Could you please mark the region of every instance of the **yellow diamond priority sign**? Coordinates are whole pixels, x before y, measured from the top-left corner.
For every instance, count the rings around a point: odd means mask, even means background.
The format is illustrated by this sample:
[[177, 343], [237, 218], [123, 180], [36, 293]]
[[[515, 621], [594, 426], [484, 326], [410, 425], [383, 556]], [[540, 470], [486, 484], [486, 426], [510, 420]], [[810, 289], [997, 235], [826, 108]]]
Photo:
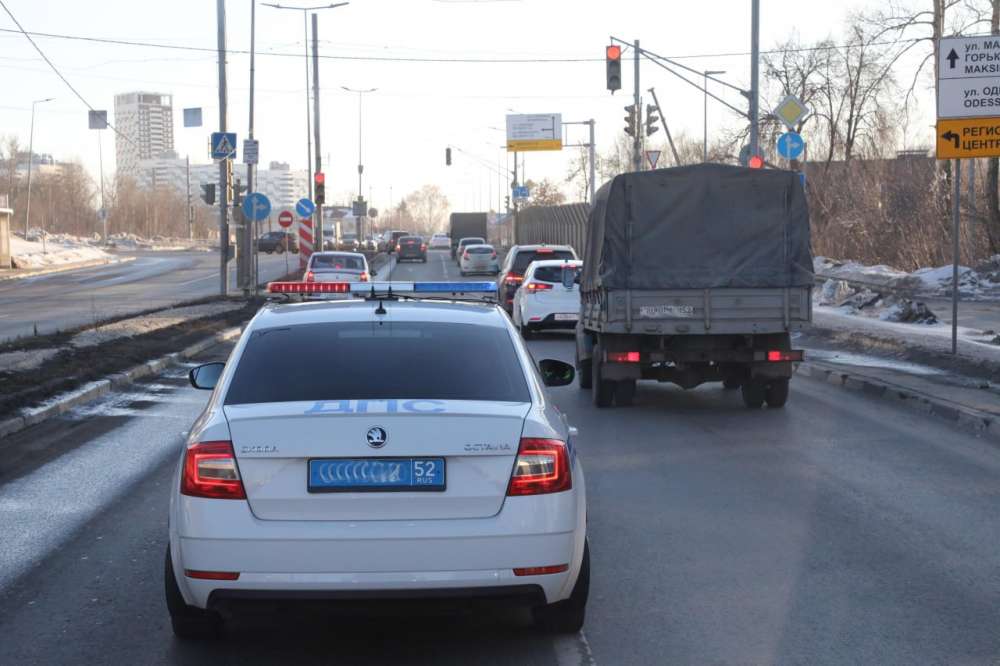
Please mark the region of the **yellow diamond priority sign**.
[[775, 115], [791, 130], [795, 131], [798, 125], [810, 112], [808, 108], [800, 99], [793, 95], [787, 95], [779, 104], [775, 110]]

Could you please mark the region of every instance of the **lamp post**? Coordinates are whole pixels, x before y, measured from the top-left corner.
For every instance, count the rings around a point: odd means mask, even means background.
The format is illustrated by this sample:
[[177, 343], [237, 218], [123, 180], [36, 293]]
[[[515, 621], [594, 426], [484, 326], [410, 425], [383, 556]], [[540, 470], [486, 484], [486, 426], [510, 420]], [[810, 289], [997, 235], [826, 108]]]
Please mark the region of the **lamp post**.
[[[358, 148], [359, 152], [358, 163], [358, 201], [363, 200], [362, 177], [363, 172], [362, 147], [362, 107], [363, 95], [367, 93], [375, 92], [378, 88], [362, 89], [355, 89], [344, 86], [340, 86], [345, 91], [358, 94]], [[359, 239], [363, 237], [363, 230], [360, 226], [364, 223], [359, 219], [359, 229], [357, 231]]]
[[703, 162], [708, 162], [707, 130], [707, 93], [708, 77], [711, 75], [716, 75], [725, 74], [727, 71], [717, 70], [707, 70], [703, 72], [704, 79], [703, 88], [704, 97], [703, 112]]
[[33, 136], [34, 128], [35, 108], [37, 104], [51, 101], [55, 98], [47, 98], [39, 100], [32, 101], [32, 111], [29, 138], [29, 146], [27, 184], [25, 227], [25, 240], [27, 240], [29, 231], [30, 221], [31, 182], [33, 158]]
[[[309, 66], [309, 53], [308, 12], [326, 9], [331, 9], [350, 4], [347, 2], [338, 2], [324, 5], [310, 6], [293, 6], [274, 3], [261, 3], [266, 6], [278, 9], [286, 9], [302, 12], [304, 25], [304, 40], [306, 83], [306, 121], [307, 143], [307, 156], [306, 171], [309, 175], [313, 167], [312, 150], [310, 100], [309, 89], [310, 85]], [[307, 178], [308, 184], [308, 199], [313, 200], [313, 180], [311, 176]]]

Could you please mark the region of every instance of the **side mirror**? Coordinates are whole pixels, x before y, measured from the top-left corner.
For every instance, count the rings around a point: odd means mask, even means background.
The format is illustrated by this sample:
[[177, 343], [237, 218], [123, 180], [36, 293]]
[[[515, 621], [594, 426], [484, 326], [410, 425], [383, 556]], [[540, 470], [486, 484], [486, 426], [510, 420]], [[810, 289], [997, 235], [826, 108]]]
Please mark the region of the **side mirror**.
[[219, 362], [214, 362], [201, 365], [194, 368], [189, 372], [189, 380], [192, 386], [197, 389], [210, 390], [214, 389], [226, 364]]
[[551, 387], [566, 386], [573, 382], [575, 375], [575, 369], [573, 365], [554, 359], [543, 359], [538, 363], [538, 367], [545, 385]]

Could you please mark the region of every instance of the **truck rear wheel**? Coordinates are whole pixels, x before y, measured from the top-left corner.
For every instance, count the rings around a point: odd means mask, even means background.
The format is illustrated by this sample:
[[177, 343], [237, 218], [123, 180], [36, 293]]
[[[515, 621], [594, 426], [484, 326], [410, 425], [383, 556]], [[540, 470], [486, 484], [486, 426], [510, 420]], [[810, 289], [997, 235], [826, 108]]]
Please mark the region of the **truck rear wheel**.
[[759, 380], [753, 379], [743, 383], [741, 386], [742, 399], [746, 407], [752, 409], [759, 409], [763, 406], [766, 396], [766, 386]]
[[599, 408], [604, 408], [612, 406], [616, 386], [616, 382], [604, 379], [602, 376], [603, 360], [603, 348], [599, 345], [595, 345], [592, 360], [592, 379], [593, 385], [592, 400], [594, 405]]
[[765, 399], [769, 407], [774, 408], [782, 408], [786, 403], [789, 396], [790, 379], [786, 378], [779, 378], [771, 381], [767, 386], [765, 394]]
[[580, 352], [578, 346], [576, 352], [575, 365], [580, 389], [591, 389], [593, 385], [592, 368], [592, 359], [580, 359]]

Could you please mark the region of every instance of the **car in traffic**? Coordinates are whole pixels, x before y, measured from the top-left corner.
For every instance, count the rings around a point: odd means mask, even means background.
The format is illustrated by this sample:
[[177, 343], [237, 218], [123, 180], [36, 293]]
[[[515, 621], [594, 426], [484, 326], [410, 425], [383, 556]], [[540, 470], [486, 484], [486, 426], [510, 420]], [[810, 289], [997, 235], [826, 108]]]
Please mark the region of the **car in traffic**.
[[399, 230], [392, 230], [386, 237], [386, 252], [391, 254], [395, 251], [400, 238], [411, 235], [410, 232]]
[[462, 237], [459, 241], [456, 247], [455, 260], [459, 264], [464, 251], [467, 246], [476, 245], [483, 245], [488, 243], [484, 237]]
[[512, 315], [514, 323], [525, 339], [530, 339], [535, 332], [544, 329], [575, 329], [580, 313], [580, 272], [584, 262], [577, 260], [544, 260], [532, 262], [525, 273], [521, 288], [515, 292]]
[[515, 245], [508, 251], [503, 265], [497, 278], [497, 297], [500, 304], [511, 315], [513, 311], [513, 302], [514, 296], [523, 281], [525, 272], [532, 262], [543, 260], [578, 260], [575, 249], [568, 245], [532, 244], [534, 245]]
[[[573, 365], [550, 359], [535, 362], [508, 318], [492, 303], [404, 299], [382, 292], [344, 301], [268, 304], [248, 323], [226, 363], [208, 363], [190, 370], [191, 385], [213, 392], [178, 453], [171, 490], [164, 572], [166, 601], [174, 634], [181, 638], [215, 637], [229, 615], [281, 604], [331, 604], [355, 613], [368, 603], [407, 600], [424, 604], [515, 603], [531, 609], [536, 624], [549, 632], [577, 633], [584, 623], [590, 578], [585, 481], [574, 430], [546, 394], [546, 387], [572, 383]], [[367, 283], [295, 283], [270, 284], [271, 293], [299, 294], [308, 289], [366, 295]], [[434, 283], [431, 290], [460, 291], [467, 284], [492, 294], [491, 283]]]
[[310, 256], [304, 275], [304, 281], [309, 282], [337, 282], [352, 281], [365, 282], [378, 274], [369, 267], [366, 257], [362, 253], [332, 251], [316, 252]]
[[482, 244], [478, 245], [466, 245], [459, 259], [460, 271], [462, 276], [474, 274], [485, 274], [496, 275], [499, 271], [499, 262], [496, 250], [492, 245]]
[[256, 241], [257, 251], [269, 254], [289, 252], [298, 253], [298, 244], [295, 235], [289, 232], [279, 231], [273, 231], [262, 234]]
[[429, 244], [429, 248], [433, 250], [450, 249], [451, 245], [451, 238], [445, 233], [436, 233], [432, 235]]
[[342, 251], [357, 252], [361, 250], [361, 244], [356, 233], [350, 232], [342, 233], [340, 241], [338, 244], [338, 249]]
[[422, 237], [418, 236], [403, 236], [398, 239], [396, 247], [397, 261], [412, 260], [419, 261], [423, 263], [427, 263], [427, 245]]

